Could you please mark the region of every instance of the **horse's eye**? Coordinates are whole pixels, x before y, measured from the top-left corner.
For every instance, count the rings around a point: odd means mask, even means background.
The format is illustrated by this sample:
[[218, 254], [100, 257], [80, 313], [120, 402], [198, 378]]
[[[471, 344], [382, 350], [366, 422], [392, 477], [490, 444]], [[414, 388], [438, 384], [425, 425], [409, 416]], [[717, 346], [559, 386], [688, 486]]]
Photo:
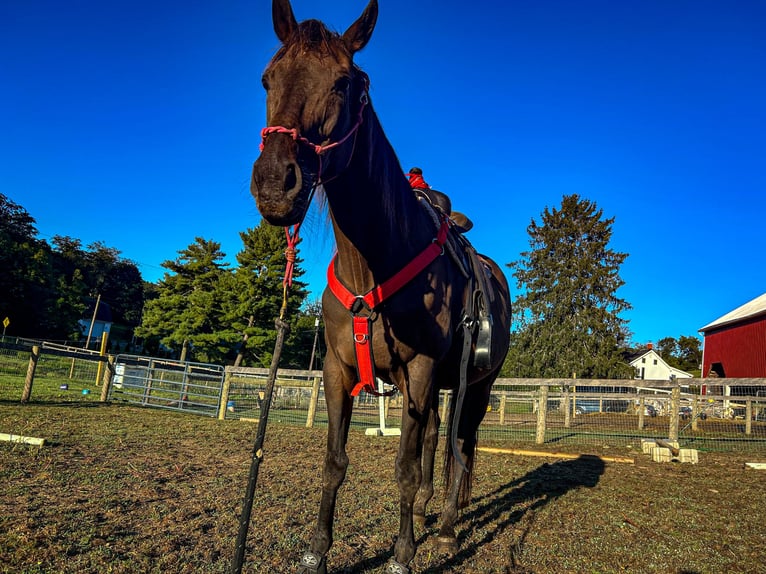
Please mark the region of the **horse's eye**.
[[339, 93], [343, 94], [347, 93], [350, 87], [350, 78], [346, 77], [340, 77], [335, 83], [334, 90]]
[[263, 75], [261, 79], [263, 87], [267, 92], [269, 89], [269, 83], [267, 78], [266, 75]]

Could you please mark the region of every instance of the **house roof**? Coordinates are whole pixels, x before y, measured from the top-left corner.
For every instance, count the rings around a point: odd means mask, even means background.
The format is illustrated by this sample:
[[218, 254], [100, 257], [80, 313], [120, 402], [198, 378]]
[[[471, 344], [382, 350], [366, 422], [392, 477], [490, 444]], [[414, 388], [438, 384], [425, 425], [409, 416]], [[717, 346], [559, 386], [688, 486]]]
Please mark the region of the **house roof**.
[[766, 292], [760, 296], [737, 308], [699, 329], [700, 332], [706, 332], [724, 326], [736, 323], [740, 321], [761, 315], [766, 315]]
[[650, 355], [659, 360], [670, 372], [670, 373], [683, 378], [692, 378], [693, 375], [685, 371], [669, 365], [655, 349], [647, 349], [646, 350], [640, 351], [630, 356], [629, 361], [630, 365], [637, 368], [640, 366], [639, 359], [648, 355]]

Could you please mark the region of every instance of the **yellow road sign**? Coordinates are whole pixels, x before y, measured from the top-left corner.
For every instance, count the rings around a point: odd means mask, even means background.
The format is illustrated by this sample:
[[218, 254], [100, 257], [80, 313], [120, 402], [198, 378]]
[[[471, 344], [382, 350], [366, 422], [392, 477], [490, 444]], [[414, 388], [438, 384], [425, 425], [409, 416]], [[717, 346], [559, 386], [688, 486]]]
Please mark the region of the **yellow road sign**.
[[10, 321], [8, 317], [5, 317], [2, 324], [4, 328], [7, 328], [10, 323]]

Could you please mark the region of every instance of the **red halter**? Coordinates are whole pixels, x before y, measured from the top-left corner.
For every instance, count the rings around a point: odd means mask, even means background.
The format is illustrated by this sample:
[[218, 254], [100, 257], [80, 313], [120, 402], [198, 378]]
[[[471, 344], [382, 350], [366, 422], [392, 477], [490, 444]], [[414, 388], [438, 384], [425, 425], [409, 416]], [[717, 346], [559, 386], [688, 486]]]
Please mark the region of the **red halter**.
[[[315, 144], [306, 138], [301, 136], [297, 128], [288, 128], [281, 126], [274, 126], [264, 127], [261, 131], [262, 142], [259, 146], [259, 150], [263, 152], [266, 137], [270, 134], [275, 133], [289, 134], [293, 140], [308, 147], [314, 151], [318, 158], [319, 162], [319, 167], [316, 181], [313, 187], [326, 182], [322, 181], [321, 177], [322, 173], [322, 156], [325, 152], [343, 144], [352, 136], [356, 134], [363, 121], [363, 113], [366, 106], [369, 102], [368, 91], [368, 87], [366, 86], [360, 97], [360, 107], [356, 123], [354, 125], [345, 136], [335, 142], [324, 145]], [[352, 153], [349, 157], [349, 163], [351, 158]]]
[[372, 354], [371, 333], [371, 316], [359, 315], [366, 307], [371, 313], [388, 298], [397, 292], [421, 272], [443, 252], [443, 246], [446, 241], [449, 225], [447, 217], [445, 215], [436, 236], [430, 244], [398, 272], [381, 284], [375, 286], [364, 295], [356, 295], [341, 283], [335, 274], [334, 257], [329, 266], [327, 274], [329, 289], [346, 309], [350, 310], [353, 316], [353, 336], [359, 379], [350, 394], [355, 397], [363, 389], [373, 394], [379, 394], [375, 389], [374, 359]]

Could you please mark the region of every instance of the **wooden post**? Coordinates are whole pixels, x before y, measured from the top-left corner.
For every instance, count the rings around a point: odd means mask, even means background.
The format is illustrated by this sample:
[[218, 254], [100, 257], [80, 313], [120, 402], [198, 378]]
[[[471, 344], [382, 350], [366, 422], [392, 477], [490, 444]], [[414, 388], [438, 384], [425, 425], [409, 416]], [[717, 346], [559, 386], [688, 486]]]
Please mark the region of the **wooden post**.
[[669, 428], [668, 438], [672, 441], [677, 441], [679, 434], [679, 425], [680, 393], [681, 391], [680, 386], [677, 385], [672, 388], [671, 397], [671, 404]]
[[571, 414], [570, 389], [570, 385], [565, 385], [562, 405], [564, 408], [564, 428], [571, 428]]
[[500, 416], [499, 424], [502, 426], [505, 422], [506, 400], [506, 395], [504, 391], [502, 395], [501, 393], [499, 410], [500, 410], [499, 416]]
[[749, 397], [746, 401], [745, 426], [745, 434], [749, 436], [752, 432], [752, 401]]
[[112, 355], [108, 355], [106, 359], [102, 383], [102, 388], [100, 398], [100, 402], [106, 402], [108, 398], [108, 394], [110, 389], [115, 370], [114, 364], [116, 358]]
[[446, 420], [448, 409], [448, 404], [451, 399], [451, 392], [443, 392], [445, 393], [440, 393], [443, 398], [442, 410], [441, 415], [441, 419], [442, 421]]
[[221, 420], [225, 420], [231, 381], [231, 373], [229, 370], [225, 370], [223, 383], [220, 402], [219, 404], [218, 419]]
[[695, 397], [692, 402], [692, 418], [691, 429], [696, 432], [698, 429], [698, 420], [699, 420], [698, 416], [700, 409], [699, 398]]
[[32, 348], [26, 376], [25, 383], [21, 400], [22, 403], [27, 403], [30, 399], [35, 372], [40, 353], [40, 347], [36, 345], [32, 347]]
[[536, 444], [543, 444], [545, 441], [546, 419], [548, 388], [546, 385], [541, 385], [539, 391], [536, 436]]
[[315, 377], [313, 381], [311, 397], [309, 405], [307, 418], [306, 423], [306, 428], [312, 428], [314, 424], [315, 420], [316, 412], [318, 401], [320, 386], [320, 377]]
[[642, 395], [639, 399], [638, 410], [638, 430], [643, 430], [644, 426], [645, 406], [645, 399]]

